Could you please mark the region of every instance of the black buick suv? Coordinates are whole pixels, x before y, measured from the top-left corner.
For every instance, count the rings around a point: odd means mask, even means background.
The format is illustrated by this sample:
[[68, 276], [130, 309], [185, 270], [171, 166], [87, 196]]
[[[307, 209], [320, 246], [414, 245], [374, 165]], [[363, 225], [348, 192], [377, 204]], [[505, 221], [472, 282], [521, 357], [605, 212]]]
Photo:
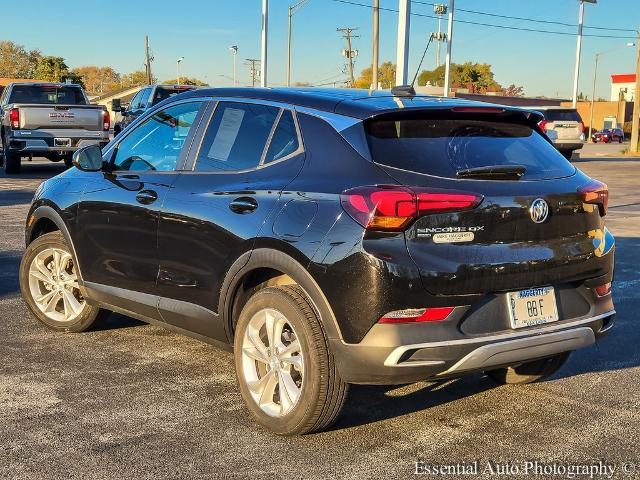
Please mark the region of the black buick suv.
[[76, 152], [73, 168], [39, 186], [26, 221], [26, 250], [20, 269], [21, 290], [28, 307], [42, 323], [61, 332], [80, 332], [112, 311], [171, 328], [233, 351], [239, 387], [248, 409], [258, 422], [281, 435], [323, 430], [337, 418], [345, 400], [348, 384], [398, 384], [482, 372], [501, 383], [524, 383], [547, 377], [559, 369], [573, 350], [591, 345], [612, 327], [615, 312], [610, 292], [614, 263], [614, 239], [604, 225], [608, 196], [607, 186], [590, 178], [562, 157], [539, 128], [540, 113], [461, 100], [419, 96], [405, 89], [388, 92], [310, 89], [202, 89], [172, 97], [138, 118], [102, 150], [93, 145]]

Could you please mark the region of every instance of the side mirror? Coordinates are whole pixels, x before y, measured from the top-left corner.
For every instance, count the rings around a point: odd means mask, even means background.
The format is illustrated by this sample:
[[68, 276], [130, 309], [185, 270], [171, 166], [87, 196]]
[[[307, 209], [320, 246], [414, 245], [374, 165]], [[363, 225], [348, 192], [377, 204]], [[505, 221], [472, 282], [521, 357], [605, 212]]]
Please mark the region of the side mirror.
[[102, 152], [100, 148], [96, 143], [79, 149], [73, 154], [72, 161], [74, 166], [80, 170], [90, 172], [100, 171], [103, 166], [103, 161]]

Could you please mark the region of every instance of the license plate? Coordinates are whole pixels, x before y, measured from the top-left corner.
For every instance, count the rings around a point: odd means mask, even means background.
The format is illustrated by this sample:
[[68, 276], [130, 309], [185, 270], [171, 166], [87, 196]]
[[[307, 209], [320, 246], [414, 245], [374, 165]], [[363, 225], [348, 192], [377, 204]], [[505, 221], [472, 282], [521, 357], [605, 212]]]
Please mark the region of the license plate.
[[54, 138], [54, 146], [59, 147], [66, 147], [71, 146], [71, 139], [69, 138]]
[[558, 315], [555, 295], [553, 287], [541, 287], [507, 293], [507, 297], [511, 324], [512, 329], [524, 328], [554, 322], [558, 320]]

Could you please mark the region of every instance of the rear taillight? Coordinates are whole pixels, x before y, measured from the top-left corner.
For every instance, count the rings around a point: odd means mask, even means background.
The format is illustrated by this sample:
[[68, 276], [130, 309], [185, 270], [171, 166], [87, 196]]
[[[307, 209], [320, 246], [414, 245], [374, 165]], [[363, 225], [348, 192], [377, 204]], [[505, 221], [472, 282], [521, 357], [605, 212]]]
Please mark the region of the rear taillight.
[[414, 219], [421, 215], [465, 210], [475, 208], [482, 200], [482, 196], [471, 193], [413, 187], [379, 186], [367, 186], [354, 188], [346, 191], [341, 195], [341, 203], [345, 211], [358, 223], [369, 230], [388, 231], [402, 231], [410, 225]]
[[582, 196], [584, 203], [598, 205], [601, 217], [602, 216], [606, 215], [608, 208], [608, 201], [609, 193], [607, 185], [593, 178], [590, 183], [578, 189], [578, 191]]
[[603, 297], [611, 293], [611, 282], [608, 282], [608, 283], [595, 287], [595, 292], [598, 297]]
[[543, 131], [542, 132], [546, 133], [546, 126], [549, 122], [548, 120], [544, 119], [538, 123], [539, 128]]
[[583, 134], [585, 130], [585, 127], [583, 122], [581, 120], [579, 123], [580, 130], [580, 134]]
[[11, 127], [12, 129], [16, 130], [20, 129], [20, 113], [18, 108], [12, 108], [10, 111], [9, 116]]
[[109, 131], [110, 129], [110, 115], [108, 110], [103, 110], [103, 130], [105, 131]]
[[443, 321], [452, 313], [455, 307], [436, 307], [434, 308], [408, 309], [395, 311], [387, 313], [380, 319], [378, 323], [415, 323], [424, 322]]

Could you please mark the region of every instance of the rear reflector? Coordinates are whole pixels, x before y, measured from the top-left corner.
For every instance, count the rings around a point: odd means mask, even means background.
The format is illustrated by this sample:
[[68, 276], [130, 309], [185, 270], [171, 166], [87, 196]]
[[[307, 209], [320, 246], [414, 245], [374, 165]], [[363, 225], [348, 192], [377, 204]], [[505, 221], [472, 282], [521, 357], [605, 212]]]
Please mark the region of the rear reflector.
[[608, 282], [608, 283], [601, 285], [598, 286], [594, 289], [598, 297], [603, 297], [611, 293], [611, 282]]
[[381, 231], [401, 231], [408, 227], [414, 219], [421, 215], [459, 211], [475, 208], [482, 201], [482, 196], [471, 193], [413, 187], [381, 186], [367, 186], [346, 190], [341, 196], [341, 203], [344, 209], [354, 220], [367, 229]]
[[578, 192], [582, 195], [584, 203], [598, 205], [600, 211], [600, 215], [602, 216], [606, 215], [608, 208], [608, 198], [609, 194], [607, 185], [593, 178], [590, 183], [578, 189]]
[[20, 113], [18, 108], [13, 108], [10, 110], [9, 117], [12, 130], [16, 130], [20, 129]]
[[424, 322], [443, 321], [452, 313], [455, 307], [436, 307], [434, 308], [409, 309], [390, 312], [386, 314], [380, 319], [378, 323], [413, 323]]

